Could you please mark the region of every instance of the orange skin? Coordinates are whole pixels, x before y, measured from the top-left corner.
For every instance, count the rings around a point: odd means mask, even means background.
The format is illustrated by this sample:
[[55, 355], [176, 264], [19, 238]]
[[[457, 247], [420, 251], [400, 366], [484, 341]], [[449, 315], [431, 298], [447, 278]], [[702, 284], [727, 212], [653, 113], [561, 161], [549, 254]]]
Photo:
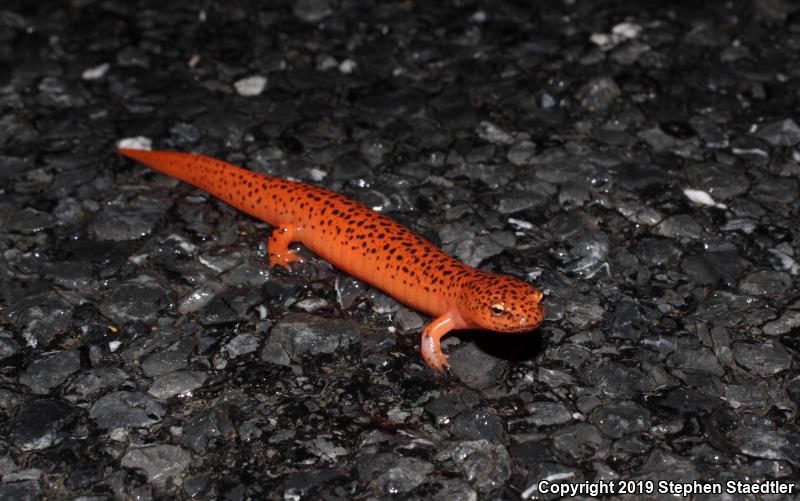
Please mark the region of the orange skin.
[[451, 330], [476, 328], [511, 333], [532, 331], [542, 322], [545, 313], [541, 292], [526, 282], [513, 277], [479, 271], [451, 257], [426, 240], [392, 219], [342, 195], [306, 184], [265, 176], [209, 157], [177, 152], [119, 149], [120, 154], [141, 162], [163, 173], [201, 188], [233, 206], [275, 227], [268, 243], [269, 262], [288, 269], [291, 263], [302, 261], [288, 245], [297, 241], [347, 273], [387, 293], [406, 305], [436, 318], [425, 329], [421, 338], [421, 354], [428, 365], [436, 371], [443, 371], [449, 366], [440, 346], [440, 339]]

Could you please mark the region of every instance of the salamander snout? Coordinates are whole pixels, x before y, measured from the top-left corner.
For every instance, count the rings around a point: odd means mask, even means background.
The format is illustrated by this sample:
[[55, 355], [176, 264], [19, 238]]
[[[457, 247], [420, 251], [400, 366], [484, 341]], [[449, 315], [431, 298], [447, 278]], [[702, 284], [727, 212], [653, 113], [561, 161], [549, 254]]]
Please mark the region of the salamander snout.
[[477, 277], [464, 283], [459, 298], [459, 312], [464, 321], [472, 328], [479, 328], [501, 332], [515, 333], [531, 331], [540, 325], [544, 318], [545, 312], [542, 293], [530, 284], [522, 280], [509, 276], [486, 273], [480, 273]]

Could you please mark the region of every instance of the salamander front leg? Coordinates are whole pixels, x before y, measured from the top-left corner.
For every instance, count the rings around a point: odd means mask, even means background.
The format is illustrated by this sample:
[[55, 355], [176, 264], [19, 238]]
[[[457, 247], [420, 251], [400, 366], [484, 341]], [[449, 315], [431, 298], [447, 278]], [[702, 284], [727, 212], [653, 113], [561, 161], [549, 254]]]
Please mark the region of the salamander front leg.
[[281, 225], [274, 229], [268, 242], [268, 246], [269, 262], [271, 266], [282, 266], [288, 270], [291, 263], [298, 262], [302, 263], [303, 259], [296, 255], [296, 251], [289, 248], [289, 245], [296, 240], [297, 235], [301, 229], [300, 227], [291, 225]]
[[426, 327], [421, 337], [421, 343], [420, 350], [423, 357], [428, 366], [439, 372], [443, 372], [449, 367], [447, 359], [441, 350], [440, 339], [455, 327], [455, 320], [447, 314], [437, 318]]

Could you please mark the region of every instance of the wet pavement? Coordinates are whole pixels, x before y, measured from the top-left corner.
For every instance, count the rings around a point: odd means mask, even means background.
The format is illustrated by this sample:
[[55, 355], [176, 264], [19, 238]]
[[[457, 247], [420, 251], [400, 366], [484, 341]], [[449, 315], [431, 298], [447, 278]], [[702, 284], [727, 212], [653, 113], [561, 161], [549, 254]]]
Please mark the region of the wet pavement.
[[[690, 489], [720, 489], [692, 499], [796, 499], [800, 474], [800, 341], [800, 92], [800, 7], [783, 0], [679, 3], [659, 2], [354, 2], [322, 0], [287, 2], [30, 2], [7, 0], [0, 10], [0, 500], [203, 499], [558, 499], [562, 493], [588, 500], [602, 486], [615, 498], [673, 499]], [[266, 174], [306, 181], [350, 196], [397, 219], [473, 267], [528, 279], [545, 291], [548, 317], [539, 331], [519, 336], [466, 331], [444, 338], [454, 375], [444, 379], [426, 367], [417, 350], [421, 328], [430, 320], [310, 255], [290, 272], [268, 269], [265, 242], [271, 228], [200, 192], [114, 154], [116, 142], [133, 138], [157, 148], [204, 153]]]

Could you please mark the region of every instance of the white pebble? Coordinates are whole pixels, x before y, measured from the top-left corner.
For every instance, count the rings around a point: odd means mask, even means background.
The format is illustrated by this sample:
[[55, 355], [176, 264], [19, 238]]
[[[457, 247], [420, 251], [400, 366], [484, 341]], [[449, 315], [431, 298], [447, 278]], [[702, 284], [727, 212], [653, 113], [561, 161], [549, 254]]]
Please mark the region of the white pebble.
[[261, 94], [265, 89], [267, 82], [267, 78], [260, 75], [249, 76], [234, 83], [234, 86], [238, 94], [244, 96], [256, 96]]
[[177, 241], [179, 247], [183, 250], [189, 254], [194, 254], [196, 250], [196, 246], [187, 240], [187, 239], [180, 235], [175, 233], [169, 235], [170, 239]]
[[119, 442], [126, 442], [129, 434], [129, 432], [126, 428], [114, 428], [109, 434], [109, 438], [114, 441]]
[[641, 33], [642, 29], [640, 25], [632, 23], [627, 22], [623, 22], [614, 26], [612, 29], [612, 34], [620, 37], [624, 39], [633, 39], [637, 37]]
[[307, 298], [296, 303], [295, 306], [307, 312], [312, 312], [324, 307], [328, 304], [324, 299], [318, 298]]
[[597, 46], [604, 47], [612, 45], [612, 38], [609, 34], [603, 33], [593, 33], [590, 37], [590, 41]]
[[148, 151], [152, 149], [152, 140], [149, 138], [141, 136], [136, 137], [124, 138], [118, 141], [117, 144], [118, 148], [132, 149], [141, 150], [148, 150]]
[[107, 63], [103, 63], [99, 65], [82, 71], [82, 78], [85, 80], [97, 80], [102, 78], [107, 72], [110, 68], [110, 65]]
[[509, 218], [508, 223], [523, 229], [527, 229], [528, 230], [534, 228], [533, 224], [524, 220], [521, 220], [513, 218]]
[[723, 209], [727, 208], [725, 204], [719, 203], [717, 202], [705, 191], [688, 188], [683, 190], [684, 195], [688, 198], [693, 202], [701, 205], [712, 206], [718, 208]]
[[146, 263], [149, 258], [149, 254], [139, 254], [135, 255], [129, 256], [128, 260], [129, 262], [138, 266], [142, 266]]
[[223, 286], [216, 282], [211, 282], [191, 292], [181, 300], [178, 306], [178, 312], [184, 315], [198, 311], [209, 303], [220, 293], [224, 290]]
[[349, 74], [353, 72], [357, 66], [356, 62], [350, 59], [346, 59], [339, 64], [339, 71], [344, 74]]
[[603, 50], [609, 50], [621, 43], [625, 41], [637, 38], [641, 33], [643, 29], [641, 25], [627, 22], [623, 22], [614, 26], [610, 33], [593, 33], [590, 37], [590, 41], [599, 47]]
[[310, 176], [313, 181], [318, 182], [322, 181], [327, 175], [327, 172], [324, 171], [320, 169], [315, 168], [311, 168], [309, 171]]
[[470, 20], [477, 23], [484, 23], [487, 19], [487, 15], [485, 11], [480, 10], [475, 12], [471, 16]]

